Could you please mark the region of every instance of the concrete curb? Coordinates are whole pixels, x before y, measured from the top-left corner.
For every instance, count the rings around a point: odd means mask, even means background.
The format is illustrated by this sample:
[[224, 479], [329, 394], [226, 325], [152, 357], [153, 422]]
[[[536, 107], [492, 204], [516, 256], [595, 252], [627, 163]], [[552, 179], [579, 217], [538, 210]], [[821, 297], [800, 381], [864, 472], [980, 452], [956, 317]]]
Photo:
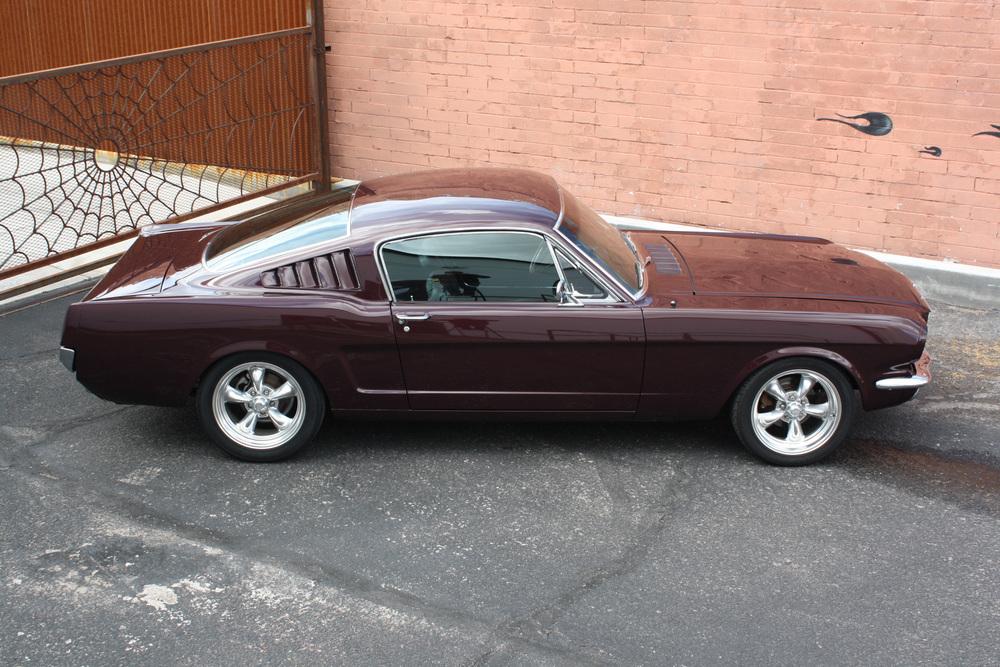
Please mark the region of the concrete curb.
[[[917, 266], [907, 262], [900, 262], [877, 257], [908, 277], [929, 301], [939, 301], [952, 305], [981, 309], [1000, 310], [1000, 277], [993, 277], [954, 269]], [[947, 262], [940, 262], [947, 266]]]
[[[96, 285], [100, 277], [91, 272], [29, 293], [0, 302], [0, 318], [10, 315], [25, 309], [75, 294], [80, 294], [82, 299], [83, 293], [88, 291]], [[101, 276], [108, 269], [100, 269]]]

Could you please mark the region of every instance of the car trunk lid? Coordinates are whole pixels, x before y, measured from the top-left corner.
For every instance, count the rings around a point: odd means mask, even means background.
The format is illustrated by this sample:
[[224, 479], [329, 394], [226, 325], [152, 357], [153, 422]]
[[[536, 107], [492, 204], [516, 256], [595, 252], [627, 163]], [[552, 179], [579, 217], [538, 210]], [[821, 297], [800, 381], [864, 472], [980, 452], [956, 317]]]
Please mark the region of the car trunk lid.
[[206, 244], [218, 231], [232, 223], [212, 222], [208, 223], [182, 223], [153, 225], [143, 228], [133, 244], [104, 277], [87, 295], [84, 300], [97, 300], [157, 293], [161, 290], [166, 277], [201, 261], [202, 254]]

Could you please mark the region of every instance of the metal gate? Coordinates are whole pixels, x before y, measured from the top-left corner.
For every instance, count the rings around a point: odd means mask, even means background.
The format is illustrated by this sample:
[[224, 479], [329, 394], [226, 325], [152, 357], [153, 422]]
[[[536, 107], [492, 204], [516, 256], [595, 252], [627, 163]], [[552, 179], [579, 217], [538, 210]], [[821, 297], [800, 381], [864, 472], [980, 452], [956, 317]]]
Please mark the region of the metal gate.
[[[156, 222], [178, 222], [244, 200], [307, 183], [318, 189], [329, 187], [321, 0], [257, 0], [244, 3], [229, 2], [234, 12], [268, 5], [277, 11], [272, 22], [288, 21], [288, 11], [298, 10], [300, 25], [249, 35], [0, 78], [0, 280], [136, 235], [139, 227]], [[128, 8], [139, 17], [144, 9], [172, 4], [161, 0], [128, 0]], [[178, 13], [170, 25], [187, 26], [191, 18]], [[192, 2], [173, 0], [175, 14]], [[121, 0], [89, 1], [89, 5], [121, 4]]]

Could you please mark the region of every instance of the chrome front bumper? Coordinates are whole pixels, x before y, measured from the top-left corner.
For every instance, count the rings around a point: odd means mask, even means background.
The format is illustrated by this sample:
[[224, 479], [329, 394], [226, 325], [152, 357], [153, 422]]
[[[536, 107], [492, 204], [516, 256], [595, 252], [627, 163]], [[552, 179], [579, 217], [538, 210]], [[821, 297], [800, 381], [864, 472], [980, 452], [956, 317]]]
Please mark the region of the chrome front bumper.
[[60, 362], [71, 372], [75, 372], [75, 351], [72, 349], [60, 346], [59, 355]]
[[884, 390], [918, 389], [928, 384], [930, 380], [928, 377], [920, 375], [914, 375], [910, 377], [901, 377], [887, 378], [876, 381], [876, 388]]
[[927, 385], [930, 381], [931, 376], [930, 369], [931, 360], [929, 354], [924, 352], [920, 359], [915, 364], [914, 373], [907, 377], [893, 377], [877, 380], [875, 384], [876, 388], [883, 390], [911, 390], [918, 389]]

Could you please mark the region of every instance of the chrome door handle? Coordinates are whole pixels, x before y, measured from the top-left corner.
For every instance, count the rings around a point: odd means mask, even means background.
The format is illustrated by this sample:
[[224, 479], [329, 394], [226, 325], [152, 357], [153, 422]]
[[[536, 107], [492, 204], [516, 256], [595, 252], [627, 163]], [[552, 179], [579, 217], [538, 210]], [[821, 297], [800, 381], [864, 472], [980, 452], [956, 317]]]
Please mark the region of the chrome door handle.
[[401, 324], [412, 321], [425, 321], [430, 319], [430, 315], [426, 313], [421, 314], [416, 314], [412, 315], [402, 314], [396, 314], [397, 321]]

